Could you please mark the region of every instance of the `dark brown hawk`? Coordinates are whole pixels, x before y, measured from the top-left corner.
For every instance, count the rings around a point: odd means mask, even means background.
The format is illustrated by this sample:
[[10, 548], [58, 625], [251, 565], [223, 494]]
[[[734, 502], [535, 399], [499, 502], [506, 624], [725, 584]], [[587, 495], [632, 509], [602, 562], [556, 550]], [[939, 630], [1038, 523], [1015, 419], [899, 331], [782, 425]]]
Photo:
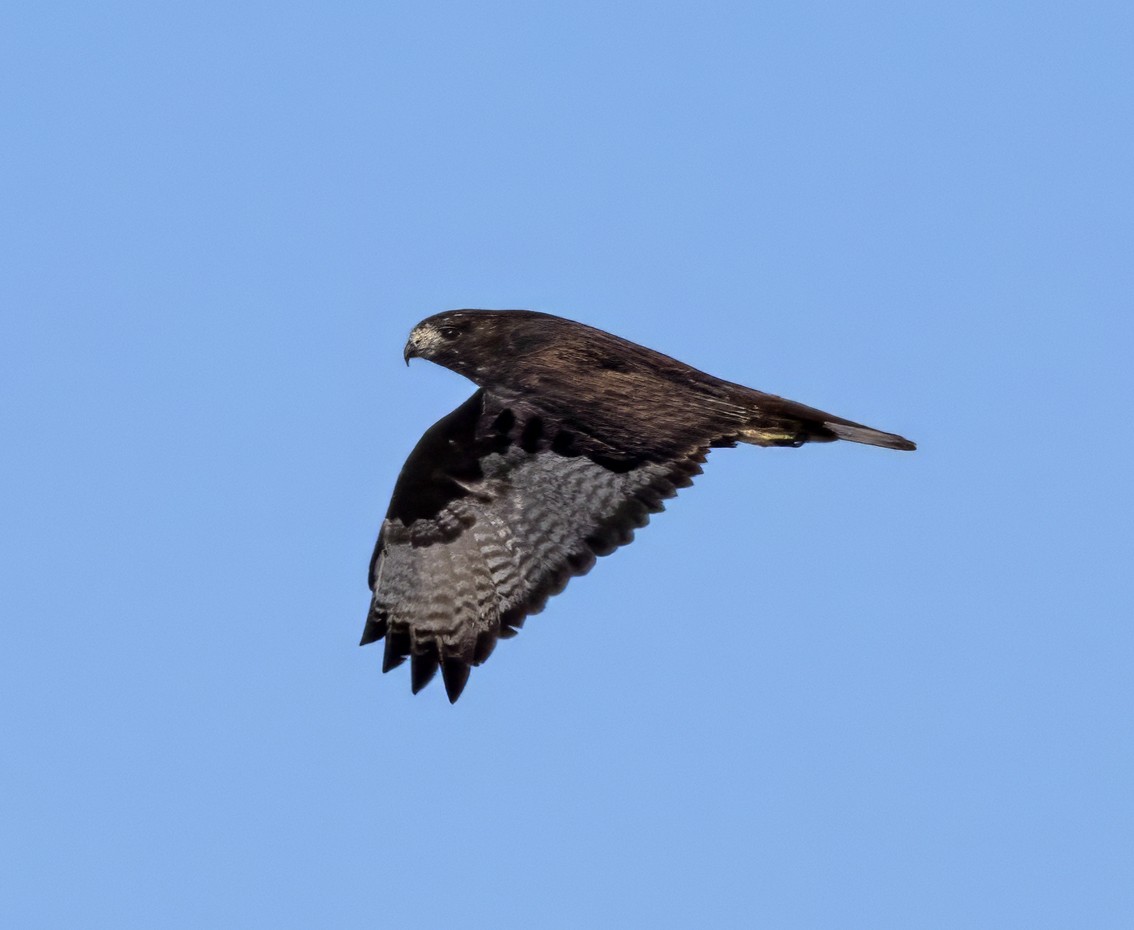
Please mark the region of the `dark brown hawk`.
[[412, 329], [403, 357], [428, 359], [470, 378], [480, 389], [426, 432], [402, 467], [372, 558], [369, 576], [373, 597], [361, 644], [386, 638], [383, 672], [410, 658], [412, 691], [423, 688], [440, 668], [450, 702], [458, 699], [473, 666], [486, 661], [498, 639], [510, 637], [574, 576], [586, 573], [598, 557], [632, 541], [633, 533], [699, 473], [709, 449], [745, 443], [766, 446], [791, 446], [842, 439], [899, 450], [914, 450], [913, 442], [788, 400], [715, 378], [669, 357], [589, 326], [533, 311], [456, 310], [431, 316]]

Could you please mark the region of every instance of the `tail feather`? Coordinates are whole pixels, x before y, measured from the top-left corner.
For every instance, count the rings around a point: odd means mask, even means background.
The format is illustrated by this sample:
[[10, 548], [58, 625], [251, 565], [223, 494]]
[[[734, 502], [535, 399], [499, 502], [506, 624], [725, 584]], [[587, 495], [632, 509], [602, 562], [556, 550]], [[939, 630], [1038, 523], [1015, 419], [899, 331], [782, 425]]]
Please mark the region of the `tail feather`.
[[809, 442], [827, 442], [839, 439], [896, 450], [911, 451], [916, 450], [916, 444], [902, 436], [873, 428], [776, 396], [752, 392], [759, 395], [756, 411], [738, 437], [742, 441], [759, 445], [778, 445], [797, 446]]
[[913, 451], [917, 448], [915, 443], [901, 436], [861, 425], [839, 420], [831, 420], [821, 424], [827, 429], [834, 433], [837, 438], [854, 442], [902, 451]]

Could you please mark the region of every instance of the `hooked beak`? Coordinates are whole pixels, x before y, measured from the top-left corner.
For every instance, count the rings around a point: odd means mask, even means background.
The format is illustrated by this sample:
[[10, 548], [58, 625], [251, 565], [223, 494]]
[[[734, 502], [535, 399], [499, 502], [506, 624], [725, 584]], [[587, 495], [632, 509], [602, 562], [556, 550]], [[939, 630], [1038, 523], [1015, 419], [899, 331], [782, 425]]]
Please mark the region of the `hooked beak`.
[[404, 348], [403, 357], [407, 367], [411, 358], [419, 357], [418, 348], [412, 336], [407, 342]]

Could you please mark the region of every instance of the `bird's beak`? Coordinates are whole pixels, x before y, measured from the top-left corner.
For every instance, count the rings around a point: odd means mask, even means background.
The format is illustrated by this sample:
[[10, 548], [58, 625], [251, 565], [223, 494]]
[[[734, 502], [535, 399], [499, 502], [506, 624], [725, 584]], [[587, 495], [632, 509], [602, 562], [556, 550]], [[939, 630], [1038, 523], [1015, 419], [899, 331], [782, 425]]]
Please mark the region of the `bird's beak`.
[[419, 357], [418, 348], [412, 336], [407, 342], [404, 348], [403, 357], [407, 366], [408, 366], [411, 358]]

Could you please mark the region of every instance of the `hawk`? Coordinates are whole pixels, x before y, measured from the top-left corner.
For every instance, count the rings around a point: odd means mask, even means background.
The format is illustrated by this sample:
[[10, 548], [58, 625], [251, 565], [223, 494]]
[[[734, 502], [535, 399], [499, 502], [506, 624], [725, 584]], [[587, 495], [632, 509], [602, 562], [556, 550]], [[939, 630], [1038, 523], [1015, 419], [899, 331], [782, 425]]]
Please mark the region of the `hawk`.
[[908, 440], [781, 398], [713, 377], [665, 355], [581, 323], [534, 311], [455, 310], [430, 316], [411, 330], [403, 358], [424, 358], [464, 375], [479, 386], [473, 396], [425, 432], [402, 468], [370, 564], [369, 583], [373, 596], [361, 645], [385, 638], [384, 673], [410, 659], [412, 692], [417, 693], [441, 670], [448, 699], [456, 702], [473, 667], [486, 661], [499, 638], [509, 638], [574, 576], [585, 574], [597, 559], [632, 541], [633, 533], [700, 472], [710, 449], [744, 444], [791, 447], [840, 439], [898, 450], [916, 449]]

